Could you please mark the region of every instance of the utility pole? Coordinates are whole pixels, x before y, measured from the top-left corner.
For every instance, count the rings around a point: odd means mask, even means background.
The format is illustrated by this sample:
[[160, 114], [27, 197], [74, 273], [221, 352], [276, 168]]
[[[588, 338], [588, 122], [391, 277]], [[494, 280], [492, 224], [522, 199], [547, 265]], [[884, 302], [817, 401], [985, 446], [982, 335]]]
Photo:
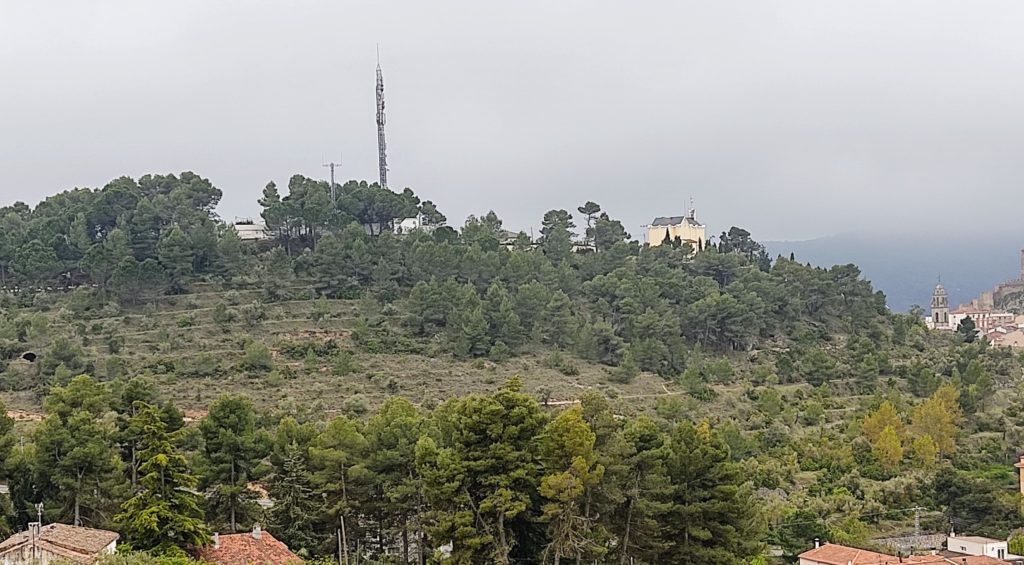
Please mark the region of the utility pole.
[[387, 161], [386, 156], [385, 121], [384, 83], [379, 58], [379, 45], [377, 51], [376, 84], [376, 118], [378, 133], [379, 183], [382, 188], [387, 189]]
[[337, 163], [334, 162], [324, 163], [323, 166], [329, 168], [330, 174], [330, 193], [331, 197], [332, 205], [336, 205], [336, 194], [335, 171], [335, 167], [340, 168], [342, 164], [342, 160], [340, 157]]

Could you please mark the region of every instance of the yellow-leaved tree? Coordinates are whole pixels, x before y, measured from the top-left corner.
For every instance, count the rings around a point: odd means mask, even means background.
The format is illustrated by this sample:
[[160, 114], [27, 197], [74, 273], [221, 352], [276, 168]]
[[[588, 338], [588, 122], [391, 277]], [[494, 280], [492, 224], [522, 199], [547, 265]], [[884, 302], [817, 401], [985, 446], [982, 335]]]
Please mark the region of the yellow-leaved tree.
[[877, 410], [866, 417], [861, 424], [861, 431], [873, 446], [877, 443], [880, 437], [885, 429], [891, 427], [898, 437], [902, 437], [904, 429], [904, 425], [902, 420], [891, 402], [885, 400]]
[[881, 433], [876, 442], [873, 443], [873, 453], [884, 468], [891, 471], [897, 468], [902, 461], [904, 452], [902, 445], [901, 440], [893, 426], [887, 426]]
[[[939, 455], [948, 455], [954, 451], [956, 437], [959, 432], [963, 417], [959, 404], [959, 393], [955, 387], [947, 384], [942, 386], [928, 399], [915, 408], [912, 415], [910, 430], [912, 435], [916, 438], [931, 438]], [[923, 443], [922, 448], [927, 452], [927, 448]]]

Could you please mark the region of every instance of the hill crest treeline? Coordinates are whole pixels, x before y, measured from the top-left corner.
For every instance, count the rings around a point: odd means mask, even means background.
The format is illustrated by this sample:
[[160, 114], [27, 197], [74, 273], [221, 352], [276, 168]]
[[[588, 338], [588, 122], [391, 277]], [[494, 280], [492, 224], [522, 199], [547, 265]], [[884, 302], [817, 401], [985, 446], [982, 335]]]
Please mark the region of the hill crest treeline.
[[[672, 376], [685, 369], [684, 353], [691, 349], [746, 350], [777, 340], [825, 338], [832, 333], [886, 333], [884, 296], [873, 291], [854, 265], [815, 269], [781, 257], [772, 263], [746, 230], [734, 228], [697, 253], [687, 245], [642, 246], [631, 240], [622, 225], [590, 201], [583, 207], [585, 252], [574, 252], [574, 216], [563, 209], [546, 212], [536, 246], [523, 236], [510, 248], [504, 246], [501, 220], [492, 212], [468, 219], [459, 232], [443, 225], [445, 218], [430, 201], [420, 201], [410, 189], [397, 193], [354, 180], [338, 187], [337, 205], [332, 205], [328, 184], [295, 175], [283, 197], [271, 182], [260, 200], [272, 241], [246, 245], [213, 213], [222, 193], [204, 178], [189, 172], [178, 175], [147, 175], [136, 181], [122, 176], [99, 190], [78, 189], [47, 198], [33, 209], [20, 203], [0, 209], [0, 280], [9, 288], [96, 285], [99, 299], [136, 305], [168, 293], [184, 293], [197, 280], [218, 280], [230, 286], [263, 288], [270, 295], [281, 294], [288, 285], [307, 284], [322, 296], [351, 298], [370, 294], [384, 304], [403, 300], [404, 329], [414, 337], [444, 336], [455, 355], [504, 357], [535, 344], [572, 350], [588, 359]], [[433, 229], [396, 236], [390, 230], [391, 220], [420, 213]]]

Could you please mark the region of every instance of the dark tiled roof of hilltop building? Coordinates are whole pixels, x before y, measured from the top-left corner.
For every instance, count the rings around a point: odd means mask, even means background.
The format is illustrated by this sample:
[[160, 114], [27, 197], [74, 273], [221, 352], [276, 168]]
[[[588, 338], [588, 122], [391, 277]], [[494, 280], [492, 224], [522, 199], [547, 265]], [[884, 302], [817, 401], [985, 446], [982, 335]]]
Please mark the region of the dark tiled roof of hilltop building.
[[652, 227], [665, 227], [678, 225], [686, 223], [693, 226], [698, 226], [702, 225], [694, 218], [689, 216], [675, 216], [671, 217], [657, 217], [651, 224]]

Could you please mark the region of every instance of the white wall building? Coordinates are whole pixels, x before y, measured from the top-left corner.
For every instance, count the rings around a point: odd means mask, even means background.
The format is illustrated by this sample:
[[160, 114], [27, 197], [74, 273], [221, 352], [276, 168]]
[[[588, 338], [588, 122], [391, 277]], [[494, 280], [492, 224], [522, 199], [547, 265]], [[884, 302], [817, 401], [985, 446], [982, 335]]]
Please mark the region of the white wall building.
[[238, 220], [232, 225], [241, 240], [246, 241], [256, 241], [269, 239], [271, 235], [268, 231], [264, 222], [255, 220]]
[[1008, 541], [976, 536], [958, 536], [952, 533], [947, 540], [947, 550], [949, 551], [972, 556], [986, 556], [1006, 561], [1022, 559], [1022, 557], [1010, 554], [1008, 550]]

